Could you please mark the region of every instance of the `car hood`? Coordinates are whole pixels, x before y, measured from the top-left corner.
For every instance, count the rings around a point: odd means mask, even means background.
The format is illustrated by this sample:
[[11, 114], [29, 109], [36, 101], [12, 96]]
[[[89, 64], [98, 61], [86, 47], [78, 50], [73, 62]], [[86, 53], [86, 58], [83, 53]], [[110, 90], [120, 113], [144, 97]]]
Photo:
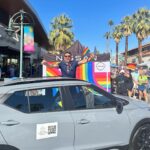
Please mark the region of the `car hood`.
[[115, 95], [114, 96], [118, 98], [123, 99], [129, 102], [128, 106], [127, 104], [126, 107], [127, 108], [136, 108], [134, 107], [138, 108], [137, 107], [143, 108], [147, 108], [150, 107], [149, 104], [148, 104], [144, 101], [136, 99], [131, 97], [131, 98], [127, 96]]

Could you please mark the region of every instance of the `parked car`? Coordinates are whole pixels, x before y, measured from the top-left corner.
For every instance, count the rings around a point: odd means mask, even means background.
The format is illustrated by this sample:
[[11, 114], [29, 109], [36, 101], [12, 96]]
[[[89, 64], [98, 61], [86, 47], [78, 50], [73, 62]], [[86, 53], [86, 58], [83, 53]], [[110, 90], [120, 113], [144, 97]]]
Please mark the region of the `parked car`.
[[119, 149], [142, 150], [150, 150], [150, 107], [145, 102], [127, 97], [112, 95], [92, 84], [84, 81], [69, 78], [53, 77], [51, 78], [25, 79], [18, 79], [0, 83], [0, 150], [68, 150], [76, 150]]

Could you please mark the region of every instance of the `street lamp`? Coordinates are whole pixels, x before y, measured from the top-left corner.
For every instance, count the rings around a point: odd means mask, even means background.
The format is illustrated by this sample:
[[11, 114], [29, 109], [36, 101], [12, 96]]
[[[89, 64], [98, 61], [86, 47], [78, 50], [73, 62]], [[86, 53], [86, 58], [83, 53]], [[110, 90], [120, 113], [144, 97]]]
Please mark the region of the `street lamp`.
[[24, 25], [34, 25], [34, 20], [32, 16], [28, 13], [23, 10], [20, 10], [20, 11], [14, 14], [9, 20], [9, 24], [7, 29], [6, 29], [9, 34], [9, 32], [11, 33], [16, 31], [17, 30], [19, 31], [20, 29], [20, 61], [19, 78], [22, 78], [22, 72], [23, 68], [22, 70], [23, 66], [22, 68], [23, 62], [23, 29]]

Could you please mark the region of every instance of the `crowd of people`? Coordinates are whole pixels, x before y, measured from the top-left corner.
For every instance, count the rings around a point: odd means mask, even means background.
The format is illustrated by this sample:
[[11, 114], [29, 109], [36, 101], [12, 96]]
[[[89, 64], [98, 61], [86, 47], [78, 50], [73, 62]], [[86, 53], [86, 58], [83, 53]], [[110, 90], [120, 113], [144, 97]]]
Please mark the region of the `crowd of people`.
[[136, 98], [148, 102], [148, 94], [147, 94], [149, 87], [150, 89], [150, 84], [148, 78], [150, 77], [150, 73], [148, 69], [144, 69], [141, 67], [140, 67], [133, 70], [127, 68], [121, 69], [116, 69], [114, 73], [113, 71], [111, 75], [112, 85], [112, 92], [122, 95]]
[[[19, 77], [19, 65], [14, 63], [9, 63], [11, 64], [1, 65], [0, 66], [0, 78], [10, 78]], [[27, 64], [29, 65], [24, 65], [23, 70], [23, 77], [41, 77], [42, 75], [42, 65], [40, 63], [36, 64], [34, 63], [33, 65]]]

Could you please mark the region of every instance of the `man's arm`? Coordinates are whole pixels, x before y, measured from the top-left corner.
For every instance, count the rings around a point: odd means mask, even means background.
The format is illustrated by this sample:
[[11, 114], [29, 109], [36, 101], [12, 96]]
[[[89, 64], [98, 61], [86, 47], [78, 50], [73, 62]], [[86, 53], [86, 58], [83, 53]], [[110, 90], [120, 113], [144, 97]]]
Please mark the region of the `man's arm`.
[[93, 58], [94, 58], [94, 54], [90, 54], [90, 57], [86, 59], [82, 59], [82, 60], [78, 62], [78, 65], [86, 63], [89, 61]]
[[44, 60], [40, 63], [43, 65], [45, 65], [50, 68], [58, 68], [60, 66], [57, 64], [50, 64], [46, 61]]

